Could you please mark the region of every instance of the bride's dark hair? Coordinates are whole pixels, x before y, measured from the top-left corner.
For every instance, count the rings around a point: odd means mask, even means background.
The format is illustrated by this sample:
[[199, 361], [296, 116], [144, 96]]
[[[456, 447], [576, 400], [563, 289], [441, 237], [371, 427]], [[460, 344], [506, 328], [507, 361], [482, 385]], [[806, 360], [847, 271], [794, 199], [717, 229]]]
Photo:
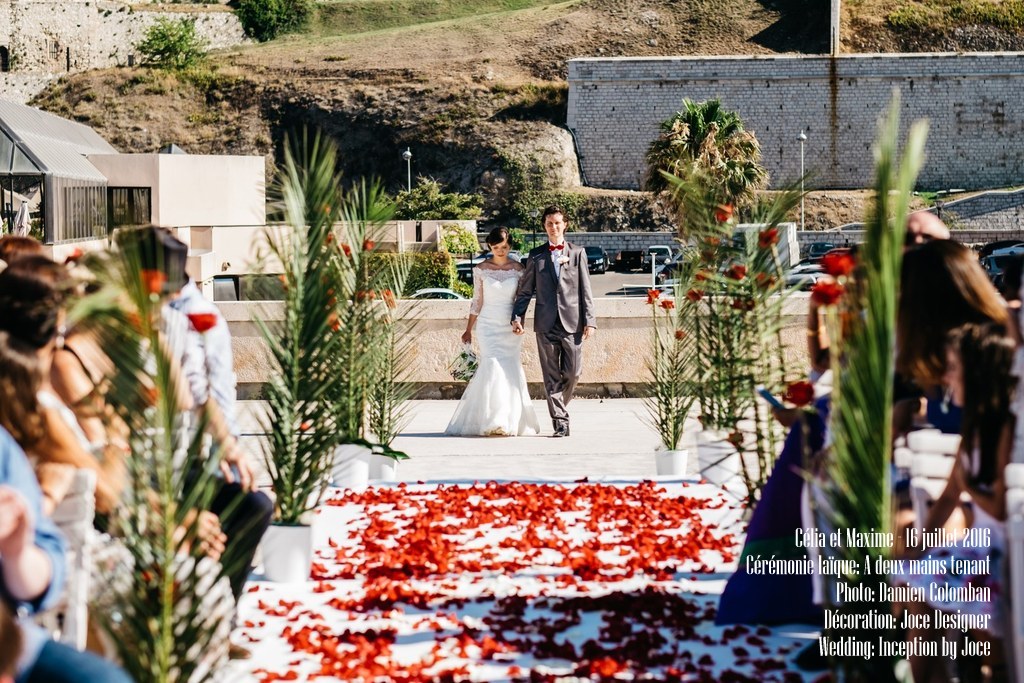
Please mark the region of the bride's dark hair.
[[502, 243], [508, 240], [510, 236], [509, 230], [505, 227], [499, 227], [491, 230], [484, 241], [490, 246], [494, 246]]

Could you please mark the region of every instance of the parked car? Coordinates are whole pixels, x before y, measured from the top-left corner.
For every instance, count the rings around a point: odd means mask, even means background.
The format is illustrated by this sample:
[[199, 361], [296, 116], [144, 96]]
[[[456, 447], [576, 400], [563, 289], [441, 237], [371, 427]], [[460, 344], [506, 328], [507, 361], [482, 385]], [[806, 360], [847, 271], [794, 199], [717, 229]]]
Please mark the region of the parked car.
[[804, 291], [809, 290], [821, 279], [827, 276], [822, 267], [816, 263], [803, 263], [796, 266], [787, 273], [785, 277], [785, 286], [799, 289]]
[[467, 298], [451, 289], [443, 288], [426, 288], [415, 291], [409, 298], [414, 299], [452, 300], [464, 300]]
[[1024, 257], [1024, 245], [1020, 245], [996, 250], [981, 259], [981, 263], [993, 284], [998, 288], [1002, 286], [1002, 280], [1004, 272], [1008, 264], [1014, 259]]
[[645, 251], [641, 250], [621, 250], [616, 254], [613, 269], [618, 272], [627, 272], [641, 269], [644, 265], [645, 259]]
[[603, 248], [596, 246], [588, 246], [584, 248], [587, 256], [588, 268], [589, 273], [604, 273], [608, 270], [609, 264], [609, 259], [607, 254]]
[[836, 248], [836, 245], [830, 242], [815, 242], [808, 246], [806, 262], [811, 263], [818, 263], [825, 254]]
[[656, 280], [659, 284], [663, 284], [667, 281], [675, 278], [677, 273], [684, 263], [689, 259], [696, 256], [696, 248], [691, 246], [683, 246], [672, 261], [664, 265], [660, 268], [656, 270]]
[[837, 247], [825, 252], [822, 256], [818, 261], [820, 263], [821, 260], [828, 256], [836, 256], [846, 254], [850, 254], [853, 248], [849, 247]]
[[996, 251], [1003, 250], [1014, 247], [1024, 247], [1024, 243], [1019, 240], [1000, 240], [988, 243], [981, 247], [979, 251], [979, 260], [990, 255]]
[[659, 265], [665, 265], [670, 263], [674, 260], [676, 255], [672, 247], [668, 245], [650, 245], [646, 251], [643, 262], [643, 269], [650, 270], [653, 262]]

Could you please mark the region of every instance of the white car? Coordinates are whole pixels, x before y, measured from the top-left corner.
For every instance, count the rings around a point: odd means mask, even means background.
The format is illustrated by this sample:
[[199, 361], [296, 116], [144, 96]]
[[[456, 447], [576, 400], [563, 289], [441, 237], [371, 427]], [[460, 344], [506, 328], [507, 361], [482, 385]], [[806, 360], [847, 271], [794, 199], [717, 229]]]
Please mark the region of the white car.
[[802, 263], [792, 268], [786, 275], [785, 280], [787, 287], [797, 288], [805, 291], [811, 289], [818, 281], [827, 275], [818, 263]]
[[413, 299], [454, 300], [464, 300], [467, 298], [451, 289], [443, 288], [427, 288], [418, 290], [408, 298]]

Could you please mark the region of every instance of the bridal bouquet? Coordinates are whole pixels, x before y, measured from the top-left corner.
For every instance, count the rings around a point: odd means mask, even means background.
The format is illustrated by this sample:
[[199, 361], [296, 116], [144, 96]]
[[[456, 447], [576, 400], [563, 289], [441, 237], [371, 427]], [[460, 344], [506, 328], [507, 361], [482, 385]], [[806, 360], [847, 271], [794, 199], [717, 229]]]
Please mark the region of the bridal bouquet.
[[451, 375], [455, 380], [464, 381], [468, 382], [474, 375], [478, 367], [478, 358], [471, 346], [465, 345], [457, 356], [453, 359], [448, 368]]

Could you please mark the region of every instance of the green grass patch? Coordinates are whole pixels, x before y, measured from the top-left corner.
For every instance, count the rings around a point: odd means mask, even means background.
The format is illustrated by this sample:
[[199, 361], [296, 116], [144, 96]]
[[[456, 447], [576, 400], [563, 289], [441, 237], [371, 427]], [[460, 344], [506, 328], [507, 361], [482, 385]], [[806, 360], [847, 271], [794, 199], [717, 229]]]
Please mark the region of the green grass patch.
[[491, 91], [497, 94], [504, 94], [513, 96], [510, 104], [497, 113], [496, 118], [501, 119], [530, 120], [539, 120], [550, 121], [559, 125], [564, 124], [567, 114], [568, 86], [564, 84], [527, 84], [514, 89], [498, 84], [492, 86]]
[[470, 17], [476, 15], [527, 9], [551, 4], [551, 0], [334, 0], [317, 3], [318, 17], [315, 23], [317, 32], [323, 35], [346, 35]]
[[891, 27], [898, 30], [915, 30], [934, 29], [938, 30], [975, 25], [986, 25], [1017, 33], [1024, 32], [1024, 0], [923, 0], [904, 4], [886, 15], [886, 23]]

